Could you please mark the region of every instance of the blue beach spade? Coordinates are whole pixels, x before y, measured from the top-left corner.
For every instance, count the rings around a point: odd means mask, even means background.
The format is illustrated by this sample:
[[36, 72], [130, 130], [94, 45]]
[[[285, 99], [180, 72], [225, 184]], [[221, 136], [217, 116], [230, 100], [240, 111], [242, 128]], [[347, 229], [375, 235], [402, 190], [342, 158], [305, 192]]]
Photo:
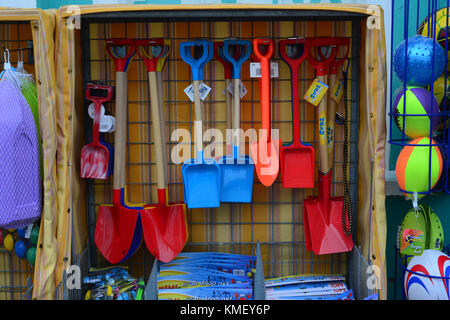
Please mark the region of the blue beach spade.
[[[196, 158], [187, 160], [182, 166], [183, 186], [184, 190], [185, 202], [189, 208], [199, 208], [220, 207], [220, 174], [219, 167], [215, 159], [209, 158], [204, 158], [202, 136], [202, 115], [203, 113], [199, 90], [201, 81], [203, 78], [203, 67], [213, 57], [213, 43], [206, 40], [198, 40], [194, 41], [180, 42], [180, 54], [183, 60], [190, 65], [194, 82], [195, 122], [196, 154]], [[203, 49], [201, 57], [195, 59], [192, 55], [191, 49], [196, 46], [201, 46]]]
[[[203, 50], [203, 46], [199, 46], [195, 47], [194, 45], [194, 54], [193, 58], [197, 60], [201, 61], [200, 67], [199, 65], [198, 70], [200, 70], [200, 74], [196, 73], [196, 77], [201, 77], [199, 78], [203, 79], [203, 70], [206, 63], [210, 61], [213, 57], [214, 53], [214, 43], [212, 42], [208, 42], [208, 55], [206, 59], [202, 59], [202, 56], [204, 51]], [[182, 165], [182, 173], [184, 169], [184, 168], [186, 164], [190, 164], [192, 161], [192, 159], [187, 159]], [[183, 178], [183, 191], [184, 199], [186, 199], [186, 192], [185, 181]], [[195, 50], [199, 48], [201, 48], [202, 50]], [[184, 50], [191, 50], [191, 48], [187, 49]]]
[[[233, 100], [234, 98], [233, 109], [233, 154], [224, 156], [219, 162], [220, 166], [221, 180], [221, 184], [220, 189], [222, 202], [242, 202], [247, 203], [251, 202], [253, 185], [254, 166], [253, 162], [248, 155], [241, 155], [239, 151], [240, 143], [240, 77], [242, 64], [250, 57], [251, 51], [251, 41], [245, 40], [224, 40], [223, 55], [233, 66], [232, 75], [232, 79], [234, 87]], [[230, 46], [240, 46], [246, 50], [240, 50], [241, 56], [236, 60], [230, 52]]]

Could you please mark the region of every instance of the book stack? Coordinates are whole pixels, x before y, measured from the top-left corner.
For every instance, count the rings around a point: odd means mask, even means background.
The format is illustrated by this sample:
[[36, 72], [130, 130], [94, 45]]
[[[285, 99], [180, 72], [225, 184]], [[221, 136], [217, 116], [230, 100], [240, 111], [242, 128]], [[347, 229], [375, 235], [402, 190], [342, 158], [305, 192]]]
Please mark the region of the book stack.
[[292, 276], [269, 279], [265, 279], [266, 297], [267, 300], [354, 300], [352, 289], [349, 290], [345, 282], [344, 276], [338, 275], [334, 276], [316, 275], [298, 275], [296, 276]]

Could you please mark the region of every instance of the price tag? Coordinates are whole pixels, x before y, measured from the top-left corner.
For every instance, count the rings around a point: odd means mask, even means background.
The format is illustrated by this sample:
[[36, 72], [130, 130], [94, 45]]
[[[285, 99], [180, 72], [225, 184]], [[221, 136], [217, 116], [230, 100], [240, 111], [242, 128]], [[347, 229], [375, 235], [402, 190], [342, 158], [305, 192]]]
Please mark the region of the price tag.
[[[240, 98], [242, 99], [247, 93], [248, 92], [243, 82], [241, 80], [240, 83], [239, 87], [240, 91]], [[233, 82], [230, 82], [226, 89], [232, 95], [234, 95], [234, 86]]]
[[24, 238], [26, 239], [30, 239], [31, 233], [32, 230], [34, 225], [32, 224], [28, 225], [26, 227]]
[[404, 229], [401, 238], [401, 244], [400, 253], [407, 255], [421, 255], [424, 249], [424, 232], [420, 230]]
[[[261, 78], [261, 64], [258, 62], [252, 62], [254, 63], [250, 63], [250, 77], [253, 78]], [[278, 64], [279, 63], [273, 62], [270, 63], [270, 68], [271, 78], [275, 78], [279, 77], [279, 73]]]
[[[203, 102], [206, 99], [209, 94], [211, 90], [211, 88], [204, 83], [202, 82], [199, 87], [199, 90], [200, 98]], [[194, 90], [194, 85], [192, 84], [185, 88], [184, 91], [185, 93], [189, 98], [193, 103], [195, 101]]]
[[322, 82], [317, 79], [315, 79], [312, 84], [307, 91], [304, 97], [305, 101], [306, 100], [312, 104], [317, 107], [322, 99], [326, 93], [328, 89], [328, 86]]
[[331, 97], [338, 105], [343, 95], [343, 88], [344, 84], [342, 79], [338, 81], [337, 81], [334, 88], [333, 89], [331, 95]]

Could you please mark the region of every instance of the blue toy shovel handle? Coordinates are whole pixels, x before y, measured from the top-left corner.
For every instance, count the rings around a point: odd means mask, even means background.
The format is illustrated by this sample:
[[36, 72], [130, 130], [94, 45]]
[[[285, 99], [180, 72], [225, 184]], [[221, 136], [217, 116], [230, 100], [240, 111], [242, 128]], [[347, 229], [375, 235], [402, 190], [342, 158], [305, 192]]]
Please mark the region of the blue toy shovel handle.
[[[233, 65], [232, 79], [240, 79], [241, 69], [242, 64], [250, 57], [251, 51], [251, 41], [249, 40], [224, 39], [223, 53], [224, 57]], [[239, 45], [245, 48], [244, 54], [243, 54], [236, 60], [231, 54], [230, 56], [229, 47], [231, 45]]]
[[[191, 66], [192, 72], [192, 76], [194, 81], [199, 80], [203, 80], [203, 68], [206, 63], [212, 58], [213, 54], [213, 43], [207, 40], [195, 40], [193, 41], [186, 41], [180, 43], [180, 55], [183, 60]], [[202, 56], [200, 58], [196, 59], [193, 57], [190, 49], [194, 46], [202, 46], [203, 48]]]

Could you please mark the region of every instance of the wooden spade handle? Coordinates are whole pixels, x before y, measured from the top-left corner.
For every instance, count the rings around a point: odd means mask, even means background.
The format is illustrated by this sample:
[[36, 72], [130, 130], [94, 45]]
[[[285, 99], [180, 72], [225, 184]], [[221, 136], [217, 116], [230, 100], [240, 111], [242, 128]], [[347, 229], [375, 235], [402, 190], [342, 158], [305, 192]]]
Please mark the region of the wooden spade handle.
[[[166, 142], [166, 138], [164, 124], [165, 117], [164, 116], [164, 101], [163, 78], [163, 73], [157, 69], [156, 75], [157, 77], [157, 84], [159, 103], [160, 124], [161, 128], [161, 135], [162, 133], [161, 140], [162, 146], [163, 146], [161, 150], [163, 156], [164, 172], [164, 177], [165, 181], [168, 181], [168, 177], [167, 158], [165, 150]], [[159, 61], [158, 59], [158, 65], [159, 63], [160, 59]]]
[[162, 142], [161, 120], [159, 103], [158, 92], [157, 77], [156, 72], [152, 71], [153, 72], [148, 72], [151, 101], [152, 124], [154, 137], [155, 149], [156, 160], [157, 180], [157, 185], [158, 189], [166, 189], [166, 181], [164, 171], [164, 159], [163, 155], [164, 151], [164, 146]]
[[[328, 143], [328, 156], [329, 166], [332, 167], [334, 160], [335, 133], [335, 116], [337, 108], [337, 103], [332, 97], [331, 91], [328, 95], [327, 115]], [[329, 90], [333, 90], [336, 83], [337, 78], [337, 74], [329, 74]]]
[[225, 79], [225, 85], [226, 105], [226, 129], [232, 129], [233, 127], [233, 103], [232, 98], [229, 91], [227, 89], [231, 81], [230, 79]]
[[116, 190], [124, 188], [126, 181], [125, 164], [126, 166], [126, 150], [127, 146], [126, 142], [127, 136], [127, 84], [128, 78], [126, 72], [118, 71], [116, 74], [116, 99], [115, 114], [116, 118], [115, 139], [114, 165], [113, 188]]
[[[328, 154], [328, 150], [327, 127], [327, 96], [324, 96], [320, 102], [317, 108], [318, 127], [319, 135], [319, 168], [320, 172], [324, 173], [328, 173], [329, 169]], [[316, 77], [320, 82], [326, 83], [327, 79], [327, 75], [320, 75]]]

